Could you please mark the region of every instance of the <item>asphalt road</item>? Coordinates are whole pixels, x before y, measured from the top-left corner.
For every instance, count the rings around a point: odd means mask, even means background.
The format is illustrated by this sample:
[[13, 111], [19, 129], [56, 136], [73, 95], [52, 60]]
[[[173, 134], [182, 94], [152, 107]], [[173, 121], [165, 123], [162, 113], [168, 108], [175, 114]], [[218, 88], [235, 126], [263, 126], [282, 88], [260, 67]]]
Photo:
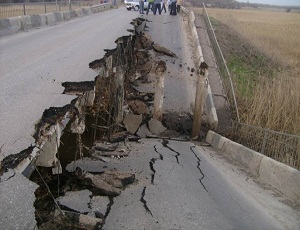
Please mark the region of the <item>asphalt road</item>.
[[[299, 225], [299, 211], [286, 204], [289, 202], [265, 184], [252, 178], [242, 169], [228, 162], [211, 148], [195, 145], [189, 142], [181, 142], [144, 139], [141, 144], [131, 142], [131, 153], [129, 157], [111, 160], [109, 164], [99, 162], [98, 168], [115, 168], [121, 171], [130, 171], [136, 174], [137, 182], [125, 189], [119, 197], [114, 198], [114, 202], [106, 219], [105, 229], [190, 229], [296, 229]], [[50, 106], [62, 106], [70, 102], [73, 97], [62, 95], [63, 88], [60, 84], [65, 81], [76, 81], [93, 80], [96, 74], [88, 68], [88, 63], [103, 56], [103, 49], [114, 48], [114, 39], [127, 33], [126, 29], [131, 28], [130, 21], [137, 16], [137, 12], [127, 11], [122, 8], [66, 22], [52, 27], [33, 30], [0, 39], [0, 105], [1, 122], [0, 131], [0, 145], [3, 153], [0, 157], [17, 152], [29, 146], [34, 141], [30, 135], [34, 132], [34, 125], [41, 116], [42, 112]], [[195, 77], [190, 70], [193, 64], [192, 54], [188, 46], [188, 37], [182, 31], [186, 25], [180, 18], [167, 15], [148, 15], [150, 35], [160, 44], [170, 49], [179, 55], [166, 77], [165, 96], [166, 108], [178, 112], [188, 112], [193, 105]]]
[[[101, 161], [79, 160], [75, 164], [84, 170], [97, 172], [110, 169], [115, 169], [122, 172], [135, 173], [137, 182], [129, 186], [117, 197], [113, 198], [113, 203], [107, 216], [103, 230], [119, 229], [174, 230], [180, 229], [189, 230], [209, 229], [221, 230], [257, 230], [298, 229], [300, 223], [298, 210], [287, 205], [285, 198], [272, 189], [264, 183], [253, 178], [244, 170], [228, 161], [212, 148], [189, 142], [169, 141], [157, 139], [142, 139], [140, 143], [127, 143], [131, 151], [128, 157], [117, 159], [112, 159], [107, 163]], [[69, 168], [76, 168], [72, 162]]]
[[119, 37], [123, 35], [128, 34], [127, 29], [132, 29], [131, 20], [137, 16], [137, 12], [127, 11], [123, 7], [117, 10], [113, 10], [76, 19], [53, 26], [36, 29], [0, 38], [0, 147], [2, 147], [2, 152], [0, 156], [0, 161], [5, 156], [18, 152], [28, 147], [34, 141], [31, 136], [34, 132], [34, 125], [40, 118], [44, 110], [52, 106], [62, 106], [67, 104], [74, 98], [71, 96], [62, 95], [63, 89], [60, 82], [69, 81], [78, 81], [93, 80], [97, 74], [89, 68], [88, 64], [96, 59], [102, 58], [104, 54], [104, 49], [111, 49], [115, 47], [114, 41]]

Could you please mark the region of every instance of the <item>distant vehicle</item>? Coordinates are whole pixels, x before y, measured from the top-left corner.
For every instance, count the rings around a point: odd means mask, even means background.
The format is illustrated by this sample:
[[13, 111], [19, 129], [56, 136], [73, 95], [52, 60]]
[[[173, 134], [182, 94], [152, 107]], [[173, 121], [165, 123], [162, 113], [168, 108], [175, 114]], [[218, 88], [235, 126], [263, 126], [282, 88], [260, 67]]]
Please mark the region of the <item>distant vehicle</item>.
[[[139, 0], [126, 0], [124, 1], [126, 9], [129, 11], [133, 9], [134, 11], [138, 11], [139, 9]], [[146, 10], [148, 7], [148, 0], [146, 0], [144, 3], [144, 9]]]

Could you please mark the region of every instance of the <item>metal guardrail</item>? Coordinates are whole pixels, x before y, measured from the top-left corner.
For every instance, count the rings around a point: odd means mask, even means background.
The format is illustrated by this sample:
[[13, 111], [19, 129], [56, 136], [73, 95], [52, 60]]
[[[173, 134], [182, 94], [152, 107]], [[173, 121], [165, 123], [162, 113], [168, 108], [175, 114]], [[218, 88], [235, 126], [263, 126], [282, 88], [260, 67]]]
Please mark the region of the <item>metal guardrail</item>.
[[77, 1], [71, 1], [66, 0], [66, 1], [49, 2], [29, 3], [10, 3], [0, 4], [0, 18], [8, 18], [17, 16], [30, 15], [44, 14], [48, 13], [65, 11], [69, 11], [82, 8], [85, 7], [90, 7], [98, 5], [112, 2], [112, 0], [99, 0]]
[[239, 123], [234, 123], [232, 131], [233, 131], [233, 135], [232, 139], [237, 142], [245, 146], [263, 154], [278, 161], [297, 169], [300, 170], [300, 136], [283, 133], [257, 127], [245, 124]]
[[212, 24], [204, 4], [203, 5], [203, 14], [211, 44], [216, 58], [224, 89], [225, 89], [231, 108], [232, 114], [233, 112], [237, 121], [233, 123], [232, 132], [232, 140], [276, 160], [299, 170], [300, 170], [300, 136], [275, 131], [240, 123], [238, 108], [230, 72], [229, 71], [225, 60], [213, 29]]

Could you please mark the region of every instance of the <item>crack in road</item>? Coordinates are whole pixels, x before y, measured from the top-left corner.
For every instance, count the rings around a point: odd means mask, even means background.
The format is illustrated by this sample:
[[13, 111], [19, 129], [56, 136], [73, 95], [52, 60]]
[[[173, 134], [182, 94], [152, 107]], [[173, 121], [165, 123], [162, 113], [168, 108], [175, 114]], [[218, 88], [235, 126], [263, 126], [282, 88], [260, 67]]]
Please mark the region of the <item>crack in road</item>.
[[147, 205], [147, 202], [144, 198], [146, 189], [146, 185], [143, 189], [141, 196], [140, 202], [141, 201], [142, 202], [145, 209], [147, 213], [149, 213], [153, 218], [153, 215], [151, 211]]
[[162, 145], [166, 148], [167, 148], [173, 152], [177, 153], [176, 154], [175, 157], [178, 164], [179, 164], [183, 167], [179, 162], [179, 158], [178, 158], [181, 154], [169, 146], [168, 145], [169, 141], [164, 139], [162, 143]]
[[195, 146], [191, 146], [190, 149], [193, 153], [195, 157], [196, 157], [198, 161], [197, 162], [197, 167], [199, 171], [202, 176], [199, 180], [200, 182], [200, 183], [206, 192], [208, 192], [208, 191], [202, 181], [205, 176], [200, 167], [201, 161], [201, 160], [197, 155], [193, 149], [194, 147], [195, 149]]
[[105, 220], [109, 214], [111, 210], [111, 208], [114, 203], [113, 197], [109, 197], [109, 205], [108, 203], [107, 208], [105, 214]]
[[163, 155], [159, 152], [158, 151], [156, 147], [156, 144], [154, 147], [155, 152], [157, 152], [159, 154], [160, 158], [160, 160], [163, 160]]
[[159, 154], [159, 158], [152, 158], [149, 163], [150, 169], [153, 173], [151, 176], [151, 184], [154, 184], [154, 179], [156, 171], [154, 168], [154, 165], [157, 160], [163, 160], [163, 155], [159, 152], [158, 151], [156, 147], [156, 145], [154, 145], [154, 149], [156, 153], [157, 152]]
[[5, 182], [9, 180], [15, 176], [16, 174], [15, 170], [14, 172], [13, 170], [13, 175], [9, 176], [6, 180], [2, 180], [2, 182], [0, 177], [0, 183]]
[[152, 158], [149, 163], [150, 168], [153, 173], [151, 176], [151, 184], [154, 184], [154, 179], [156, 171], [157, 170], [155, 170], [153, 165], [155, 164], [156, 160], [159, 160], [156, 158]]

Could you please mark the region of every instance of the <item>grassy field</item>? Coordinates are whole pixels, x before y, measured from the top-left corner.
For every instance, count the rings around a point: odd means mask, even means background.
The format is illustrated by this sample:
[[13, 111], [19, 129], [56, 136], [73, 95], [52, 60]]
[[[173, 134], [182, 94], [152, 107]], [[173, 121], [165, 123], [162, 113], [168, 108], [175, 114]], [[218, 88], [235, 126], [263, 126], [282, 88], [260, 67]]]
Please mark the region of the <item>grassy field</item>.
[[279, 62], [283, 66], [288, 66], [296, 69], [299, 75], [300, 65], [300, 13], [289, 13], [277, 11], [247, 10], [210, 9], [208, 9], [209, 15], [219, 21], [231, 27], [249, 41], [253, 45], [257, 47], [274, 60]]
[[[248, 124], [279, 131], [300, 135], [300, 28], [300, 13], [290, 13], [277, 11], [213, 9], [207, 9], [211, 19], [218, 40], [233, 78], [241, 118], [241, 122]], [[195, 9], [195, 13], [201, 13], [203, 9]]]

